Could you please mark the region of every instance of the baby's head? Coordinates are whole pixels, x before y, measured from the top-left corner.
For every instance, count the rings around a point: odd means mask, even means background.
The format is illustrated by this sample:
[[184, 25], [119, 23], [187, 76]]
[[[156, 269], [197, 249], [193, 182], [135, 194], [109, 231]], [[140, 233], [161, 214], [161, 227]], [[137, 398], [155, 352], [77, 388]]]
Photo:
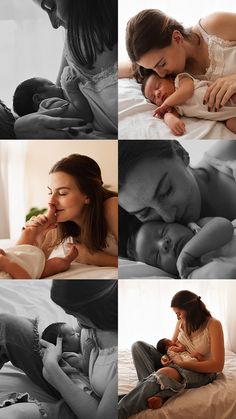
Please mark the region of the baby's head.
[[163, 355], [165, 355], [166, 354], [169, 347], [174, 345], [174, 342], [172, 340], [165, 338], [162, 339], [157, 342], [156, 349]]
[[176, 263], [179, 255], [184, 246], [194, 235], [192, 231], [186, 226], [176, 223], [172, 223], [168, 224], [161, 221], [151, 221], [141, 225], [141, 226], [129, 239], [127, 243], [127, 254], [131, 259], [141, 261], [153, 266], [158, 267], [172, 274], [177, 275], [178, 273]]
[[26, 115], [37, 111], [42, 100], [53, 97], [61, 98], [63, 99], [64, 97], [62, 88], [57, 86], [49, 80], [42, 78], [36, 78], [36, 77], [23, 81], [16, 89], [13, 98], [13, 108], [16, 113], [20, 116]]
[[142, 82], [142, 86], [141, 88], [143, 95], [153, 103], [158, 106], [161, 106], [165, 99], [175, 92], [175, 87], [172, 78], [168, 77], [164, 78], [160, 78], [156, 73], [152, 73], [144, 78]]
[[73, 352], [77, 353], [80, 352], [81, 348], [80, 343], [80, 337], [73, 327], [66, 323], [60, 322], [56, 322], [58, 323], [53, 323], [46, 327], [42, 334], [42, 339], [43, 339], [54, 344], [55, 346], [57, 339], [57, 337], [60, 336], [62, 337], [62, 348], [63, 352]]

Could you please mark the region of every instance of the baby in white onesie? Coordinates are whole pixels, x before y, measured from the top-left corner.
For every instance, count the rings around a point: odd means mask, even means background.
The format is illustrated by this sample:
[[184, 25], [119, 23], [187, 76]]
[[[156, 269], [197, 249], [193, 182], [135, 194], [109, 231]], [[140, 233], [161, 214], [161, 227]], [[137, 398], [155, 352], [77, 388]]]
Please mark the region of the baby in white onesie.
[[185, 132], [185, 124], [180, 118], [180, 116], [194, 117], [217, 121], [225, 121], [227, 128], [236, 134], [236, 98], [234, 94], [228, 103], [224, 106], [218, 109], [209, 109], [207, 105], [203, 103], [205, 94], [210, 82], [203, 80], [197, 80], [187, 73], [178, 74], [174, 80], [171, 78], [160, 78], [155, 72], [145, 78], [142, 83], [142, 91], [145, 97], [158, 106], [153, 115], [164, 119], [164, 121], [170, 128], [174, 135], [183, 135]]

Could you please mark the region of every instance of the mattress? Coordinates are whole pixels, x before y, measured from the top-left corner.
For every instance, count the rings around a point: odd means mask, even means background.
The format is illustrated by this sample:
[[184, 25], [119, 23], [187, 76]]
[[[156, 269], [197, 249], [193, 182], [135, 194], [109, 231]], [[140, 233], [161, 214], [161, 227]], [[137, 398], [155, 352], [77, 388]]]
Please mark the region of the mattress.
[[173, 279], [175, 278], [170, 276], [170, 275], [171, 274], [166, 272], [159, 268], [148, 265], [142, 262], [129, 260], [124, 258], [119, 258], [119, 279], [136, 279], [140, 278], [151, 279]]

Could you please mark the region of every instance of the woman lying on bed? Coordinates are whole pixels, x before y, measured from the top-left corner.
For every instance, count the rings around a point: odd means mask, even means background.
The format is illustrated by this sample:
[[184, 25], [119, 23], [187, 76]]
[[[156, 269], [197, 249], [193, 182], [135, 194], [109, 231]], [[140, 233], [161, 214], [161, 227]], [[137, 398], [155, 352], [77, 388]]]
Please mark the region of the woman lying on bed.
[[11, 398], [13, 404], [9, 406], [5, 405], [4, 400], [8, 399], [9, 394], [4, 396], [4, 388], [0, 391], [2, 410], [0, 407], [0, 419], [40, 419], [44, 418], [51, 419], [74, 419], [78, 418], [91, 419], [106, 419], [115, 418], [117, 413], [117, 343], [117, 281], [103, 280], [99, 281], [54, 281], [51, 290], [51, 299], [69, 314], [75, 316], [82, 327], [89, 329], [93, 345], [89, 360], [89, 391], [83, 391], [62, 369], [58, 364], [62, 356], [62, 339], [58, 337], [56, 345], [42, 340], [40, 351], [39, 339], [35, 320], [8, 314], [0, 314], [0, 366], [9, 361], [25, 372], [27, 376], [45, 392], [55, 398], [54, 402], [42, 402], [38, 396], [37, 400], [30, 398], [30, 387], [25, 394], [14, 393]]
[[[190, 168], [188, 154], [179, 142], [162, 140], [154, 141], [141, 141], [135, 142], [126, 140], [119, 143], [119, 204], [126, 212], [135, 217], [142, 223], [155, 220], [170, 223], [175, 222], [186, 225], [190, 222], [197, 222], [200, 218], [220, 216], [231, 221], [235, 219], [236, 209], [236, 186], [235, 179], [236, 157], [236, 143], [229, 141], [219, 141], [204, 154], [196, 168]], [[129, 221], [129, 215], [123, 218], [125, 224], [119, 227], [124, 232]], [[124, 233], [124, 242], [128, 239]], [[120, 246], [124, 249], [125, 245]]]
[[[104, 188], [100, 168], [96, 162], [89, 157], [77, 154], [73, 154], [61, 160], [54, 165], [50, 172], [49, 203], [55, 207], [56, 211], [56, 220], [57, 228], [51, 230], [38, 236], [36, 244], [41, 248], [48, 257], [54, 248], [69, 238], [73, 238], [73, 244], [68, 244], [68, 246], [76, 246], [78, 253], [77, 262], [100, 266], [117, 266], [117, 255], [118, 205], [117, 194]], [[40, 215], [36, 217], [32, 217], [26, 226], [39, 226], [45, 223], [45, 215]]]
[[140, 383], [120, 401], [118, 419], [125, 419], [134, 414], [153, 406], [160, 408], [167, 399], [181, 392], [186, 388], [196, 388], [206, 385], [216, 379], [217, 373], [222, 371], [224, 366], [224, 340], [222, 326], [220, 322], [212, 317], [205, 305], [201, 300], [201, 297], [189, 291], [180, 291], [172, 297], [171, 306], [176, 314], [178, 320], [172, 341], [179, 341], [190, 352], [197, 352], [202, 355], [201, 360], [182, 360], [178, 353], [170, 366], [161, 368], [160, 359], [160, 355], [154, 347], [143, 342], [136, 342], [132, 348], [134, 362]]
[[[202, 19], [192, 28], [186, 29], [180, 23], [156, 9], [148, 9], [140, 12], [128, 22], [126, 33], [126, 45], [130, 60], [136, 68], [135, 73], [139, 81], [146, 69], [152, 69], [161, 77], [187, 72], [199, 80], [207, 80], [213, 82], [204, 96], [204, 103], [208, 104], [209, 110], [217, 110], [226, 104], [230, 98], [236, 91], [236, 14], [221, 12], [212, 14]], [[130, 77], [132, 73], [130, 64], [120, 66], [120, 77]]]

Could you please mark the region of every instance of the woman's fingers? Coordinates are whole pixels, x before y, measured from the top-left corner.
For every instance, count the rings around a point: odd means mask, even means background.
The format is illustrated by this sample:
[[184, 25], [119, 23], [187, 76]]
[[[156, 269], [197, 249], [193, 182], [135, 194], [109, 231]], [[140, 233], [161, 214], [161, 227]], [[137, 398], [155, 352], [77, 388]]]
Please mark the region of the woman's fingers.
[[53, 344], [43, 339], [40, 339], [40, 343], [42, 347], [47, 348], [48, 348], [53, 345]]

